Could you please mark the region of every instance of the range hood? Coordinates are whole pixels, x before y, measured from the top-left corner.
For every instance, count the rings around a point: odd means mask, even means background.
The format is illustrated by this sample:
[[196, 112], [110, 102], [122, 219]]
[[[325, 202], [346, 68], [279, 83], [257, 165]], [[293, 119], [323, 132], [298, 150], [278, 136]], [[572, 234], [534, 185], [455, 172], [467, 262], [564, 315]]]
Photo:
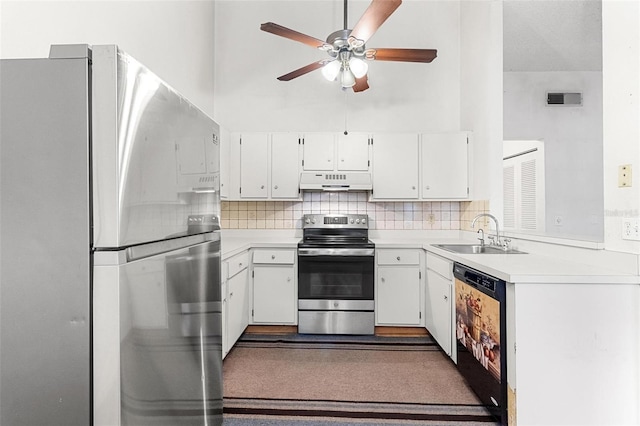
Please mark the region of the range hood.
[[300, 189], [310, 191], [368, 191], [372, 190], [371, 174], [367, 172], [303, 172], [300, 176]]

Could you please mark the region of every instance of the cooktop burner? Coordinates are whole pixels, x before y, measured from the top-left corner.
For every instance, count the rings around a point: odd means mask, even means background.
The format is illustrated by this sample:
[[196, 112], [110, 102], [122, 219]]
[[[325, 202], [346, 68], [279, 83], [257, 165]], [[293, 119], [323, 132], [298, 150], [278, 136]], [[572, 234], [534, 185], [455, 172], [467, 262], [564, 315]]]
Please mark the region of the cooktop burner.
[[308, 248], [327, 247], [347, 247], [370, 248], [374, 248], [374, 243], [368, 239], [368, 216], [361, 214], [332, 214], [328, 215], [318, 214], [308, 214], [303, 216], [303, 239], [298, 245], [298, 247]]

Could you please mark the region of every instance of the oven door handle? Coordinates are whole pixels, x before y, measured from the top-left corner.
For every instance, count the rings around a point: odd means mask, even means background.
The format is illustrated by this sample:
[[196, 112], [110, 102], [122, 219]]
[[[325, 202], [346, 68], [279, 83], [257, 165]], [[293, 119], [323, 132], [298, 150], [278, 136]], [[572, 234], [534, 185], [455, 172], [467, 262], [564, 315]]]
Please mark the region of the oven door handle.
[[298, 248], [298, 256], [374, 256], [374, 248], [303, 248]]

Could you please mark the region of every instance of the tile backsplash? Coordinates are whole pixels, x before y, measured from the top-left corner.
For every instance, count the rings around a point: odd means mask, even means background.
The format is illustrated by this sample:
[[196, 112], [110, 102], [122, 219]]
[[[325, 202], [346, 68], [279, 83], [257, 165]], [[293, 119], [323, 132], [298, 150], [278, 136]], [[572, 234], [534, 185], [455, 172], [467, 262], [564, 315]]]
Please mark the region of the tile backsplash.
[[446, 230], [471, 229], [470, 224], [475, 215], [488, 210], [488, 201], [470, 201], [394, 202], [367, 202], [368, 194], [364, 192], [334, 193], [307, 192], [303, 194], [303, 201], [222, 201], [222, 229], [293, 229], [302, 227], [302, 215], [310, 213], [324, 214], [333, 213], [352, 213], [365, 214], [369, 216], [370, 229], [421, 230]]

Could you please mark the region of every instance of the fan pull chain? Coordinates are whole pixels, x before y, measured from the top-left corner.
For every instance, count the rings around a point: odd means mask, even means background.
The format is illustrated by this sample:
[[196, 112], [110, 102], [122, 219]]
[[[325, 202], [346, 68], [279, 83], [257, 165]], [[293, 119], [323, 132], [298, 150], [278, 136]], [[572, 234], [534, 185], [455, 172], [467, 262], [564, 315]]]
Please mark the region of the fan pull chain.
[[348, 108], [347, 99], [348, 93], [345, 89], [344, 92], [344, 97], [345, 95], [344, 102], [345, 100], [344, 107], [344, 135], [346, 135], [348, 134], [347, 125], [347, 118]]

